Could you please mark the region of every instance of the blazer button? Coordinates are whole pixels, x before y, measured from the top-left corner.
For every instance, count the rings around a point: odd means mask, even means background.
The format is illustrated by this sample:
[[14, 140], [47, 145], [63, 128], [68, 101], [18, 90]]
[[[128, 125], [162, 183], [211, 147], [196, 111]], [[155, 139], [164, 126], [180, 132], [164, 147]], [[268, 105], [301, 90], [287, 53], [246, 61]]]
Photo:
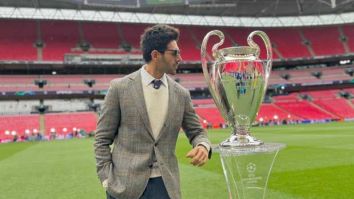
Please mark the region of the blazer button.
[[153, 166], [153, 164], [152, 163], [147, 167], [152, 168]]
[[156, 147], [158, 144], [159, 143], [155, 143], [154, 146]]

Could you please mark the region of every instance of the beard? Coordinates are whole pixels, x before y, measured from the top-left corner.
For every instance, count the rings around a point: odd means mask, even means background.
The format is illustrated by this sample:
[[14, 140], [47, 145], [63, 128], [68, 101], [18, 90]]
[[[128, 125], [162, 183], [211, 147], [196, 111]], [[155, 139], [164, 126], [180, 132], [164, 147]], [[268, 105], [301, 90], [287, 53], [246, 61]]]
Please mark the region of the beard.
[[176, 64], [172, 66], [169, 68], [168, 74], [175, 75], [176, 75], [177, 67], [178, 69], [178, 64]]

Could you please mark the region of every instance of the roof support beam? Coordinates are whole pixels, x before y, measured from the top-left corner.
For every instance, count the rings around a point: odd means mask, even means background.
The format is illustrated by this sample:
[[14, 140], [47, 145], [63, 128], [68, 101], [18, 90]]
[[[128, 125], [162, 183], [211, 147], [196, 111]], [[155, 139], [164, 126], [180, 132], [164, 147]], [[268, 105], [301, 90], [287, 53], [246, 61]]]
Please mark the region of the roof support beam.
[[0, 18], [13, 19], [33, 19], [56, 20], [92, 21], [109, 22], [134, 23], [146, 23], [150, 24], [163, 23], [178, 25], [194, 25], [211, 26], [215, 27], [219, 26], [224, 27], [284, 27], [307, 26], [333, 25], [338, 24], [354, 23], [354, 12], [338, 14], [333, 14], [310, 16], [278, 17], [251, 17], [211, 16], [182, 15], [172, 14], [137, 13], [133, 12], [119, 12], [109, 11], [87, 10], [63, 9], [33, 8], [7, 7], [0, 7]]

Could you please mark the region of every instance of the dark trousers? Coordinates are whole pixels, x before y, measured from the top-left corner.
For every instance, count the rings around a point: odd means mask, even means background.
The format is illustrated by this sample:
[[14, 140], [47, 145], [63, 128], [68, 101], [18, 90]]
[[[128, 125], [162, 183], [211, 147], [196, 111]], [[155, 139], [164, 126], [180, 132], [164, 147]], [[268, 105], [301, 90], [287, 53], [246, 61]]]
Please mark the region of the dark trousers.
[[[170, 199], [170, 197], [169, 197], [163, 181], [162, 178], [163, 177], [158, 177], [154, 178], [150, 178], [148, 182], [147, 186], [144, 191], [142, 197], [141, 195], [140, 199]], [[107, 193], [106, 191], [107, 197], [107, 199], [118, 199], [120, 198], [115, 198]]]

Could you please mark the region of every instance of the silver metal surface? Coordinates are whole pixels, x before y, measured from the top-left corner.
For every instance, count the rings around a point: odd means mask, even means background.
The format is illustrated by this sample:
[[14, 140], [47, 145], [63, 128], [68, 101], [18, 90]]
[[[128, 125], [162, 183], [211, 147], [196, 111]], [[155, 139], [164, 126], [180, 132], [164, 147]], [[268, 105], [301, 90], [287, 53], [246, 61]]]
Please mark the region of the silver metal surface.
[[[218, 30], [212, 30], [204, 37], [201, 48], [201, 57], [203, 72], [211, 94], [217, 107], [224, 118], [233, 129], [231, 137], [220, 144], [222, 146], [252, 146], [259, 145], [263, 143], [250, 135], [250, 127], [256, 117], [265, 94], [272, 65], [272, 48], [268, 37], [263, 31], [254, 31], [248, 37], [247, 41], [249, 46], [233, 47], [218, 49], [224, 42], [224, 36], [222, 32]], [[267, 53], [267, 58], [263, 60], [259, 58], [260, 52], [260, 48], [253, 40], [253, 36], [260, 36], [265, 45]], [[211, 56], [208, 56], [207, 47], [208, 41], [211, 36], [215, 36], [219, 37], [220, 41], [212, 46]], [[210, 59], [212, 65], [208, 64]]]

